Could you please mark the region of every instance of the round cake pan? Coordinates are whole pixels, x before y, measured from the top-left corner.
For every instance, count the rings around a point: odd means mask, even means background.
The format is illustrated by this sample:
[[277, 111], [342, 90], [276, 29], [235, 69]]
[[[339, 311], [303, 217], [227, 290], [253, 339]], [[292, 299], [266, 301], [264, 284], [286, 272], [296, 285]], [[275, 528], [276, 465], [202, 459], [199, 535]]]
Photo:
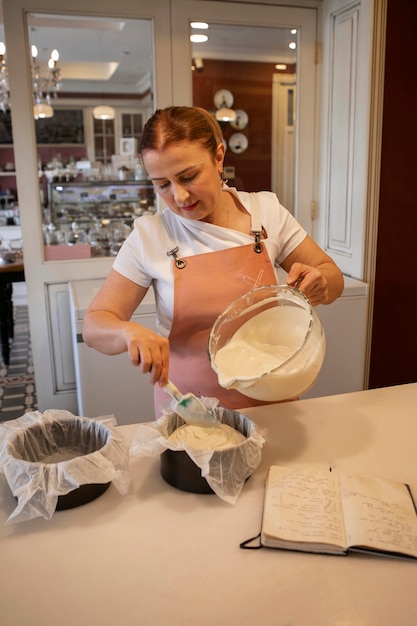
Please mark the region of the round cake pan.
[[[208, 483], [205, 477], [201, 476], [201, 469], [193, 460], [185, 450], [176, 450], [166, 449], [160, 456], [160, 471], [163, 478], [170, 485], [184, 491], [200, 494], [213, 494], [214, 492]], [[246, 416], [232, 410], [215, 408], [214, 412], [220, 412], [222, 422], [239, 431], [247, 438], [249, 438], [254, 423]], [[232, 448], [225, 448], [227, 449], [216, 450], [213, 455], [220, 457], [229, 468], [230, 472], [234, 472], [233, 461], [228, 461], [235, 456], [231, 454]], [[173, 414], [169, 432], [173, 432], [177, 428], [178, 416]], [[242, 442], [241, 446], [240, 465], [245, 457], [246, 442]], [[183, 419], [179, 418], [182, 424]]]
[[185, 451], [175, 451], [167, 449], [161, 454], [160, 461], [160, 467], [161, 475], [167, 483], [176, 488], [184, 491], [201, 494], [212, 494], [214, 493], [204, 477], [201, 476], [201, 470]]
[[[16, 459], [21, 460], [28, 464], [42, 464], [46, 467], [52, 462], [59, 465], [62, 451], [62, 461], [71, 458], [77, 458], [79, 464], [85, 463], [88, 469], [88, 455], [103, 448], [107, 443], [109, 436], [108, 428], [104, 425], [97, 424], [92, 420], [85, 418], [70, 420], [56, 420], [44, 425], [35, 424], [25, 429], [23, 438], [18, 434], [12, 446], [12, 456]], [[85, 482], [69, 492], [58, 496], [56, 510], [64, 510], [78, 507], [96, 499], [104, 493], [112, 483], [107, 481], [102, 483], [91, 483]], [[51, 454], [55, 460], [50, 461]]]
[[67, 494], [58, 496], [56, 511], [70, 509], [83, 505], [96, 499], [102, 495], [109, 487], [111, 483], [98, 484], [84, 484], [77, 488], [71, 491]]

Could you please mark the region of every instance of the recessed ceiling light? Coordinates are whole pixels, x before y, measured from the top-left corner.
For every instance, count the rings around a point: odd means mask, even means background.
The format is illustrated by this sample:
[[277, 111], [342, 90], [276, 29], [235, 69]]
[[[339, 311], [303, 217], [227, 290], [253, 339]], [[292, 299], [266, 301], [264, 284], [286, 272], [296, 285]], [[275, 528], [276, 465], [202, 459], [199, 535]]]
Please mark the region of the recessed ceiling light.
[[294, 42], [290, 42], [292, 43], [289, 43], [289, 48], [294, 50], [296, 49], [296, 45], [298, 45]]
[[210, 28], [209, 27], [209, 25], [205, 22], [191, 22], [191, 28], [196, 29], [201, 29], [201, 30]]
[[297, 29], [293, 28], [295, 29], [291, 29], [291, 34], [296, 34], [297, 33]]
[[275, 65], [275, 69], [280, 70], [286, 70], [287, 68], [287, 64], [280, 63]]
[[207, 41], [208, 40], [208, 36], [207, 35], [199, 34], [192, 34], [190, 37], [190, 41], [194, 43], [202, 43]]

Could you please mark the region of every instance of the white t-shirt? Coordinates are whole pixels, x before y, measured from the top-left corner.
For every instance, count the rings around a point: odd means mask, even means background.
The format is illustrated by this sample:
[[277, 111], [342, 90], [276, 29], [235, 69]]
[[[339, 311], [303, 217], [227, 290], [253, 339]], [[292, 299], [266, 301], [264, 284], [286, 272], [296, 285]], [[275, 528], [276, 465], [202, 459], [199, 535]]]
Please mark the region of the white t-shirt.
[[[153, 286], [155, 294], [157, 315], [157, 326], [161, 335], [168, 336], [171, 328], [173, 314], [174, 294], [174, 285], [172, 257], [166, 254], [176, 245], [179, 249], [178, 254], [179, 258], [245, 245], [253, 242], [253, 235], [247, 234], [201, 221], [182, 218], [169, 209], [163, 211], [164, 221], [158, 214], [136, 218], [134, 228], [122, 246], [112, 267], [123, 276], [144, 287]], [[290, 213], [279, 202], [275, 194], [263, 191], [258, 193], [261, 210], [261, 223], [268, 237], [264, 241], [273, 266], [278, 265], [305, 239], [307, 233]], [[249, 193], [230, 189], [231, 193], [237, 193], [239, 199], [250, 215]], [[168, 234], [164, 219], [169, 229]]]

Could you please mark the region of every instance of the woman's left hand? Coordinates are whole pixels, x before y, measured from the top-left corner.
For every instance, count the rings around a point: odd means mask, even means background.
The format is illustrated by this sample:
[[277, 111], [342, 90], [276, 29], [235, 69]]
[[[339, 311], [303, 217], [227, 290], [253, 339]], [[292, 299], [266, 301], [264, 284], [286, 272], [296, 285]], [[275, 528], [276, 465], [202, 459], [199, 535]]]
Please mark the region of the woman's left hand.
[[335, 300], [342, 294], [344, 285], [343, 275], [340, 270], [331, 258], [308, 236], [281, 262], [281, 267], [288, 273], [287, 280], [288, 285], [296, 285], [309, 300], [314, 307], [320, 304], [329, 304]]
[[303, 264], [304, 263], [295, 262], [291, 267], [287, 277], [287, 284], [291, 286], [296, 286], [309, 300], [312, 306], [328, 302], [328, 283], [326, 278], [320, 270], [314, 267]]

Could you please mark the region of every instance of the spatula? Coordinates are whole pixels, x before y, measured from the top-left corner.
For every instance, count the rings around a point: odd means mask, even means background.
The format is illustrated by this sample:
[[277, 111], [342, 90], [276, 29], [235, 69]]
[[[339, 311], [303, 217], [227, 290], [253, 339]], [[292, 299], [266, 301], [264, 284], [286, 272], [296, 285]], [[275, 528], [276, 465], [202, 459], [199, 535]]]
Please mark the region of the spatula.
[[177, 403], [175, 407], [176, 413], [182, 417], [186, 423], [206, 427], [210, 427], [217, 426], [221, 423], [214, 414], [213, 412], [208, 409], [198, 397], [191, 393], [183, 395], [173, 383], [169, 379], [164, 388], [171, 397], [175, 399]]

